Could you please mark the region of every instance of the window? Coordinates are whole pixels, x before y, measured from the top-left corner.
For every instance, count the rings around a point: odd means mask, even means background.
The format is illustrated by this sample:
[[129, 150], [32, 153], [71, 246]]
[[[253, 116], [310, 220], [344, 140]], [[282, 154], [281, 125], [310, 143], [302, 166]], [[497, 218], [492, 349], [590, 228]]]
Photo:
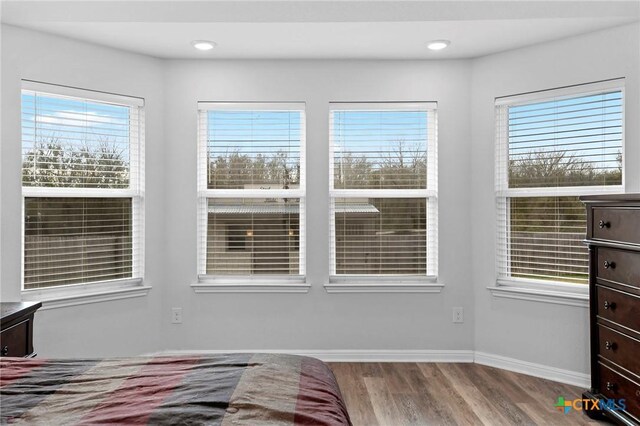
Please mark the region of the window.
[[234, 225], [229, 225], [227, 228], [227, 251], [245, 250], [247, 246], [246, 241], [248, 237], [247, 232], [242, 226]]
[[79, 284], [92, 284], [142, 278], [143, 270], [142, 260], [143, 118], [143, 101], [140, 99], [45, 84], [23, 81], [22, 93], [22, 186], [24, 219], [23, 226], [23, 291]]
[[304, 161], [305, 127], [304, 104], [272, 103], [222, 103], [200, 102], [199, 107], [199, 276], [213, 279], [235, 277], [266, 278], [304, 276], [304, 210], [305, 166]]
[[437, 124], [435, 103], [332, 103], [330, 107], [330, 171], [331, 275], [334, 280], [343, 277], [412, 277], [419, 278], [437, 276], [437, 153], [436, 146]]
[[585, 209], [578, 197], [582, 195], [616, 192], [624, 192], [624, 99], [621, 79], [604, 82], [497, 99], [496, 104], [497, 131], [496, 188], [498, 219], [498, 242], [497, 265], [498, 280], [540, 283], [586, 284], [588, 277], [588, 252], [583, 242], [586, 231]]

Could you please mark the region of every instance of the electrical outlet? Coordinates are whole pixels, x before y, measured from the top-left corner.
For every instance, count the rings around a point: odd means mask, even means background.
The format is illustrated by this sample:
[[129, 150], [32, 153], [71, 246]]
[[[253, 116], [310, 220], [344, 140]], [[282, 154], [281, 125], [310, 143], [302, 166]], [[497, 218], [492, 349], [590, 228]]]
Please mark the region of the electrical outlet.
[[452, 318], [453, 323], [462, 323], [464, 322], [464, 318], [463, 309], [462, 307], [453, 307], [453, 320]]
[[174, 324], [181, 324], [182, 322], [182, 308], [180, 307], [175, 307], [173, 308], [172, 309], [172, 318], [171, 322]]

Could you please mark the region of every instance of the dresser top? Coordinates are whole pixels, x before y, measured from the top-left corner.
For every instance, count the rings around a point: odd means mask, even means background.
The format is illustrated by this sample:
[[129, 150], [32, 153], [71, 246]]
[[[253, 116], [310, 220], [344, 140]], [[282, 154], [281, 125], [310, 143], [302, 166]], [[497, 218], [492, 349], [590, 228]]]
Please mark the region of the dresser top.
[[3, 324], [14, 320], [15, 319], [32, 313], [42, 306], [41, 302], [21, 302], [0, 302], [0, 320]]
[[614, 194], [582, 196], [580, 198], [581, 201], [586, 202], [640, 202], [640, 193], [629, 193], [625, 194]]

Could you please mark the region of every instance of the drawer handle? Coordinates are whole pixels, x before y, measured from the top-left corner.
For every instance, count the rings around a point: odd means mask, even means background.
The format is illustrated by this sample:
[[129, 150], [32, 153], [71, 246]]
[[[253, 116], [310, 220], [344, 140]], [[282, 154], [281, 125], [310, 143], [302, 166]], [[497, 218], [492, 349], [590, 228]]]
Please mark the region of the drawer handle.
[[610, 269], [615, 269], [616, 265], [616, 263], [612, 261], [611, 262], [606, 260], [605, 260], [603, 264], [604, 268], [607, 269], [612, 268]]
[[600, 220], [599, 223], [599, 228], [602, 229], [606, 228], [610, 228], [610, 222], [604, 220]]
[[614, 391], [616, 387], [615, 383], [609, 382], [607, 382], [606, 385], [606, 390], [610, 391]]
[[7, 347], [6, 345], [2, 347], [0, 356], [7, 356], [7, 355], [9, 351], [8, 345]]
[[608, 350], [614, 350], [616, 345], [614, 342], [606, 341], [605, 342], [605, 349]]
[[603, 305], [605, 310], [611, 309], [611, 310], [615, 309], [616, 304], [614, 303], [616, 302], [610, 302], [605, 300]]

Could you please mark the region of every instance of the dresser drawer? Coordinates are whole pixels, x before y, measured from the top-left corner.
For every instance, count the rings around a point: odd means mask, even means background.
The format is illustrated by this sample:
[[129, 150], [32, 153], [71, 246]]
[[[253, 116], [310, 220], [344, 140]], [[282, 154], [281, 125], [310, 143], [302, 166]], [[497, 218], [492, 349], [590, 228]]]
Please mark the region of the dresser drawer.
[[606, 280], [631, 286], [640, 288], [640, 252], [637, 252], [600, 247], [597, 252], [597, 277]]
[[640, 375], [640, 341], [634, 339], [625, 335], [600, 324], [598, 327], [599, 335], [599, 354], [606, 359], [615, 363], [628, 370]]
[[0, 334], [0, 353], [2, 356], [23, 357], [29, 353], [29, 342], [28, 338], [29, 334], [30, 320], [26, 320], [3, 330]]
[[598, 317], [606, 319], [633, 330], [640, 332], [640, 298], [631, 294], [614, 290], [599, 285], [596, 287], [597, 311]]
[[640, 384], [630, 380], [612, 369], [600, 363], [598, 365], [600, 380], [600, 393], [607, 398], [614, 399], [625, 399], [626, 411], [637, 418], [640, 418]]
[[626, 243], [640, 244], [640, 209], [632, 208], [594, 207], [593, 210], [591, 227], [593, 238]]

